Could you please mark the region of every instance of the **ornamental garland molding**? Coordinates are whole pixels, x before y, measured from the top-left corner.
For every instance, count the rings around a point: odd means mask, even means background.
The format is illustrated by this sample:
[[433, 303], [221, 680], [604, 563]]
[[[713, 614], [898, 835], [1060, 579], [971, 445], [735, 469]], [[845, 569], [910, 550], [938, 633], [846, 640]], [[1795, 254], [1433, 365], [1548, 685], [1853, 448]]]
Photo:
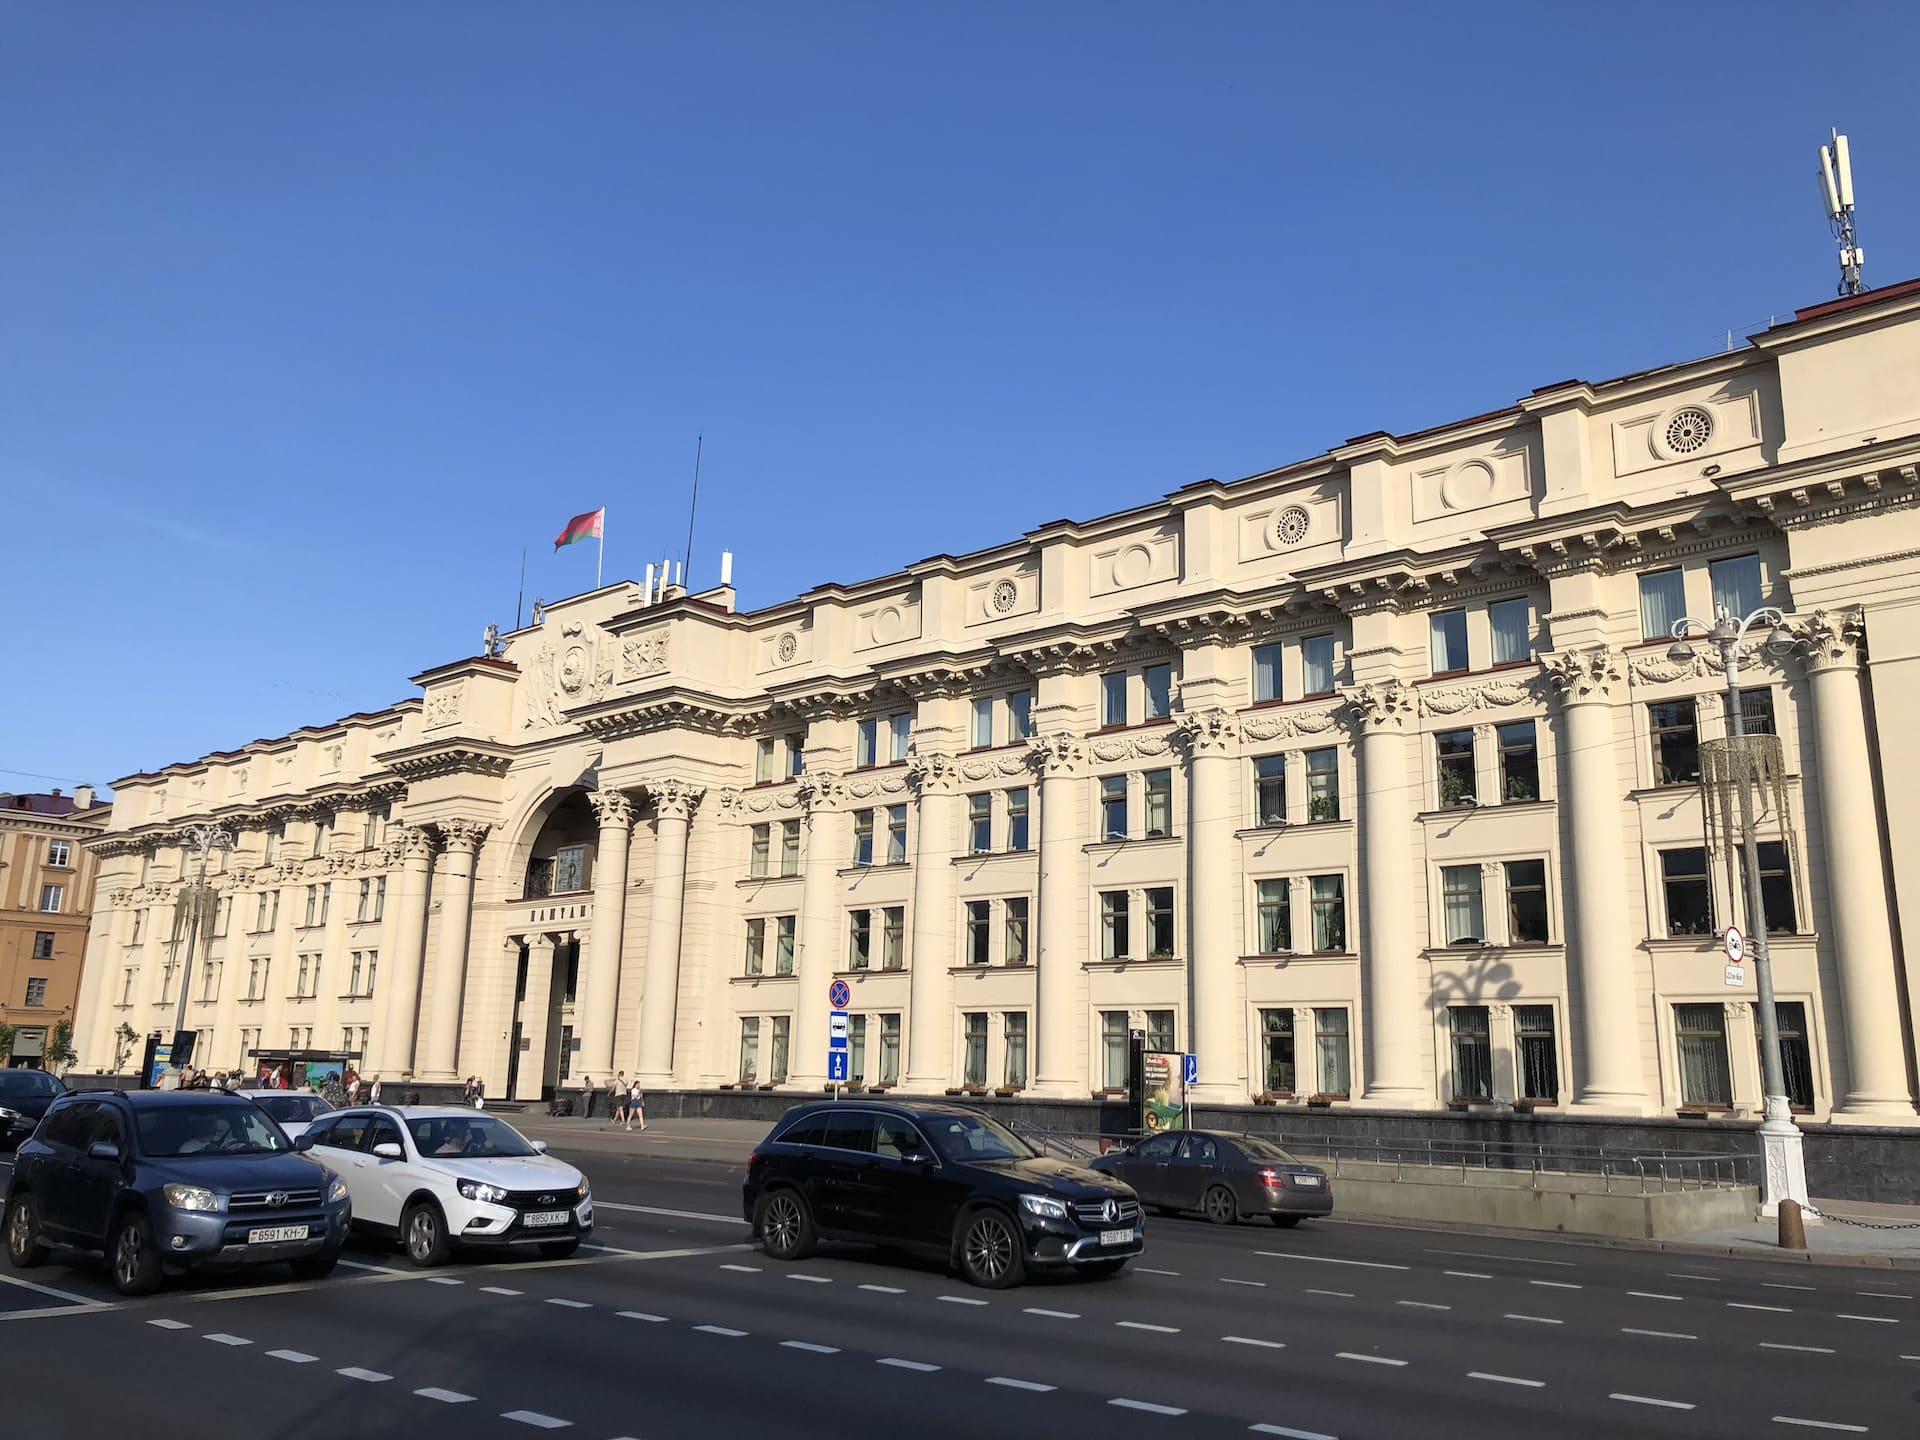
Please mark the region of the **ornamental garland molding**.
[[1478, 710], [1500, 709], [1539, 700], [1539, 688], [1537, 678], [1529, 677], [1524, 679], [1492, 680], [1475, 685], [1419, 693], [1419, 708], [1422, 715], [1450, 716]]
[[848, 797], [855, 799], [865, 799], [877, 795], [893, 795], [905, 793], [908, 782], [905, 774], [895, 771], [879, 777], [856, 776], [846, 780], [843, 787]]
[[719, 805], [723, 814], [754, 816], [794, 813], [801, 809], [801, 803], [793, 785], [747, 791], [730, 788], [719, 792]]
[[1251, 741], [1321, 735], [1335, 728], [1338, 723], [1338, 709], [1328, 708], [1305, 711], [1293, 711], [1247, 716], [1241, 720], [1242, 738]]
[[1136, 736], [1094, 737], [1087, 742], [1086, 749], [1094, 760], [1107, 763], [1130, 758], [1151, 758], [1167, 754], [1174, 743], [1173, 737], [1164, 731]]

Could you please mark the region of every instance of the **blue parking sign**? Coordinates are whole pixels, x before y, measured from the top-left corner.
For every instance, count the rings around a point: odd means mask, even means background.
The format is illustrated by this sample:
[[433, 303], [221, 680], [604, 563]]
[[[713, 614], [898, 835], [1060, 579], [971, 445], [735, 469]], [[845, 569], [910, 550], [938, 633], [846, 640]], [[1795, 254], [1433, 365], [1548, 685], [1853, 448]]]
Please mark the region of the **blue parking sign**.
[[850, 1052], [845, 1049], [830, 1049], [828, 1059], [828, 1082], [836, 1084], [843, 1084], [849, 1082], [850, 1072]]

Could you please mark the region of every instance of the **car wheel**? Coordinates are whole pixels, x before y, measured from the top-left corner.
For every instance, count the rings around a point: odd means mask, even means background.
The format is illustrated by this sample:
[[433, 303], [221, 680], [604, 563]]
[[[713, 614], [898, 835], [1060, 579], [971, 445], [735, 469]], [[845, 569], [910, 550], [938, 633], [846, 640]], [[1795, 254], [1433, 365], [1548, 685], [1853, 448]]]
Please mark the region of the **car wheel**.
[[163, 1273], [160, 1256], [153, 1242], [149, 1225], [143, 1215], [135, 1213], [126, 1216], [115, 1231], [109, 1254], [112, 1280], [116, 1292], [129, 1297], [151, 1294], [161, 1286]]
[[50, 1252], [39, 1240], [37, 1220], [31, 1195], [24, 1193], [16, 1197], [8, 1214], [7, 1225], [7, 1244], [9, 1259], [13, 1267], [22, 1269], [36, 1267], [44, 1263]]
[[1013, 1222], [1002, 1212], [990, 1209], [976, 1210], [964, 1219], [959, 1254], [961, 1274], [969, 1283], [983, 1288], [1002, 1289], [1018, 1284], [1023, 1276], [1023, 1242]]
[[296, 1281], [308, 1282], [324, 1279], [337, 1267], [340, 1251], [336, 1248], [290, 1262], [291, 1274]]
[[538, 1251], [543, 1258], [551, 1260], [563, 1259], [572, 1256], [578, 1249], [581, 1243], [578, 1237], [541, 1244]]
[[1203, 1199], [1202, 1209], [1206, 1219], [1210, 1222], [1219, 1225], [1227, 1225], [1236, 1222], [1238, 1207], [1232, 1191], [1224, 1185], [1214, 1185], [1208, 1189]]
[[815, 1251], [817, 1236], [806, 1200], [795, 1190], [781, 1189], [773, 1192], [762, 1201], [757, 1229], [764, 1250], [770, 1257], [785, 1261], [804, 1259]]
[[404, 1246], [409, 1259], [417, 1266], [424, 1268], [440, 1265], [446, 1261], [451, 1249], [444, 1220], [438, 1207], [430, 1201], [423, 1200], [410, 1207], [403, 1217], [402, 1230]]
[[1125, 1258], [1092, 1262], [1082, 1267], [1082, 1273], [1092, 1279], [1103, 1280], [1111, 1279], [1119, 1275], [1129, 1262]]
[[1270, 1217], [1274, 1226], [1282, 1228], [1292, 1228], [1298, 1225], [1301, 1217], [1294, 1215], [1277, 1214]]

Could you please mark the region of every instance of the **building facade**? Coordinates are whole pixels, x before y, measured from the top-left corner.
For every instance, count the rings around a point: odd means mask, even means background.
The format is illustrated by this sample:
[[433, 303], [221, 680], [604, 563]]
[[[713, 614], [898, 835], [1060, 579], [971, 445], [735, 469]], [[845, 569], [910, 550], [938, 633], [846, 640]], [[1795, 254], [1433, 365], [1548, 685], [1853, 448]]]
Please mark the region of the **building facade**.
[[75, 1019], [99, 860], [86, 847], [107, 828], [111, 806], [98, 802], [91, 788], [82, 786], [71, 796], [56, 790], [44, 793], [0, 794], [0, 1024], [13, 1028], [12, 1044], [0, 1057], [0, 1065], [42, 1066], [56, 1025]]
[[1127, 1031], [1196, 1056], [1204, 1101], [1429, 1111], [1486, 1106], [1624, 1116], [1757, 1114], [1761, 1097], [1753, 984], [1729, 985], [1720, 932], [1742, 911], [1698, 781], [1702, 751], [1729, 728], [1716, 657], [1670, 653], [1673, 620], [1773, 605], [1788, 615], [1741, 672], [1748, 728], [1779, 736], [1784, 770], [1761, 817], [1763, 890], [1792, 1100], [1812, 1120], [1914, 1124], [1916, 976], [1900, 940], [1920, 934], [1920, 767], [1899, 760], [1899, 735], [1920, 698], [1920, 282], [1803, 311], [1734, 352], [1601, 383], [1563, 382], [1498, 412], [1409, 435], [1363, 435], [1317, 458], [1233, 483], [1199, 482], [1153, 503], [741, 614], [728, 588], [691, 595], [621, 583], [556, 604], [490, 654], [424, 671], [416, 700], [120, 781], [86, 971], [84, 1062], [105, 1065], [115, 1028], [169, 1024], [178, 972], [155, 931], [182, 874], [181, 826], [219, 820], [239, 837], [215, 877], [225, 896], [189, 1010], [221, 1066], [264, 1048], [344, 1049], [387, 1078], [485, 1076], [491, 1093], [529, 1099], [622, 1069], [651, 1088], [820, 1090], [826, 1078], [830, 982], [849, 983], [853, 1081], [875, 1089], [1084, 1098], [1124, 1086]]

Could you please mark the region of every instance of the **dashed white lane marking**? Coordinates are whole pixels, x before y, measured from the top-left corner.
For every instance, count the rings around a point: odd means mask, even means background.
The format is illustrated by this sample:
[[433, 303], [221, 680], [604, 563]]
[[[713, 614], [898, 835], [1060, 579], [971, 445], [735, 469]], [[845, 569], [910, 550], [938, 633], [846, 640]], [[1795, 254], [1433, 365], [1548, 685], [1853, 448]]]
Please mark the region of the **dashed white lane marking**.
[[594, 1308], [591, 1303], [565, 1298], [554, 1297], [547, 1299], [545, 1303], [563, 1308], [578, 1309]]
[[1899, 1320], [1893, 1317], [1869, 1316], [1844, 1313], [1838, 1313], [1835, 1318], [1839, 1319], [1873, 1323], [1898, 1324]]
[[942, 1367], [934, 1364], [892, 1357], [882, 1357], [875, 1362], [880, 1365], [922, 1373], [938, 1372]]
[[1187, 1413], [1184, 1409], [1121, 1397], [1116, 1397], [1107, 1402], [1110, 1406], [1117, 1407], [1170, 1417], [1179, 1417]]
[[501, 1418], [540, 1429], [550, 1429], [571, 1428], [572, 1422], [564, 1419], [526, 1410], [517, 1410], [502, 1413]]
[[906, 1293], [904, 1288], [873, 1284], [861, 1284], [858, 1288], [863, 1291], [885, 1294], [897, 1295]]
[[1343, 1292], [1335, 1290], [1318, 1289], [1308, 1288], [1304, 1293], [1341, 1298], [1355, 1298], [1353, 1292]]
[[1138, 1273], [1143, 1273], [1173, 1277], [1178, 1277], [1181, 1272], [1147, 1267], [1135, 1267]]
[[1803, 1292], [1814, 1292], [1817, 1287], [1806, 1285], [1790, 1284], [1778, 1282], [1763, 1282], [1763, 1288], [1770, 1288]]
[[146, 1321], [148, 1325], [166, 1330], [180, 1330], [192, 1328], [185, 1322], [163, 1318]]
[[482, 1293], [513, 1297], [519, 1296], [525, 1293], [520, 1290], [497, 1286], [480, 1286]]
[[1453, 1308], [1449, 1305], [1407, 1300], [1400, 1300], [1395, 1303], [1402, 1307], [1423, 1309], [1437, 1311], [1449, 1311]]
[[839, 1349], [835, 1347], [802, 1341], [789, 1340], [781, 1342], [782, 1348], [787, 1348], [815, 1354], [829, 1355], [841, 1353]]
[[451, 1277], [428, 1277], [428, 1283], [444, 1286], [459, 1286], [464, 1285], [464, 1281], [460, 1279]]
[[1442, 1272], [1447, 1276], [1458, 1278], [1491, 1279], [1491, 1274], [1483, 1272], [1471, 1272], [1455, 1270], [1446, 1270]]
[[1260, 1339], [1251, 1337], [1229, 1335], [1221, 1337], [1222, 1342], [1261, 1348], [1276, 1349], [1285, 1348], [1284, 1342]]
[[614, 1202], [596, 1198], [594, 1202], [596, 1209], [656, 1215], [674, 1218], [697, 1220], [740, 1226], [749, 1224], [741, 1216], [691, 1211]]
[[1688, 1272], [1663, 1272], [1670, 1278], [1683, 1278], [1711, 1283], [1721, 1283], [1721, 1277]]
[[444, 1403], [455, 1404], [472, 1402], [475, 1397], [459, 1392], [437, 1387], [427, 1387], [414, 1390], [414, 1395]]
[[1381, 1262], [1371, 1262], [1283, 1252], [1270, 1252], [1262, 1250], [1255, 1253], [1265, 1257], [1316, 1263], [1324, 1263], [1359, 1268], [1367, 1268], [1405, 1272], [1411, 1269], [1410, 1265]]
[[206, 1340], [221, 1345], [233, 1347], [250, 1346], [253, 1342], [247, 1338], [223, 1332], [210, 1332], [201, 1337]]
[[987, 1306], [989, 1302], [982, 1298], [947, 1295], [936, 1296], [938, 1302], [968, 1306], [981, 1307]]
[[1226, 1277], [1220, 1277], [1220, 1283], [1255, 1288], [1266, 1288], [1266, 1282], [1255, 1281]]
[[1029, 1307], [1024, 1310], [1025, 1313], [1042, 1317], [1075, 1320], [1081, 1318], [1080, 1313], [1033, 1307]]
[[[1424, 1253], [1496, 1259], [1509, 1263], [1538, 1265], [1562, 1268], [1575, 1268], [1575, 1262], [1571, 1262], [1504, 1255], [1492, 1252], [1480, 1252], [1451, 1249], [1442, 1249], [1428, 1247]], [[1405, 1269], [1405, 1266], [1392, 1267]]]
[[389, 1381], [392, 1377], [387, 1374], [360, 1367], [344, 1367], [337, 1369], [335, 1373], [347, 1378], [369, 1383], [381, 1383]]
[[1409, 1363], [1405, 1360], [1387, 1357], [1368, 1355], [1355, 1352], [1337, 1352], [1336, 1358], [1395, 1367], [1404, 1367]]
[[1910, 1361], [1920, 1361], [1920, 1355], [1906, 1355], [1902, 1354], [1899, 1358]]
[[1249, 1427], [1252, 1432], [1285, 1437], [1289, 1440], [1337, 1440], [1337, 1437], [1318, 1432], [1314, 1432], [1272, 1424], [1256, 1423]]
[[1529, 1284], [1535, 1286], [1576, 1290], [1584, 1289], [1584, 1285], [1568, 1282], [1559, 1282], [1547, 1280], [1530, 1280]]
[[1770, 1342], [1759, 1342], [1759, 1348], [1800, 1353], [1829, 1354], [1837, 1353], [1833, 1348]]
[[1116, 1322], [1117, 1327], [1164, 1334], [1175, 1334], [1180, 1333], [1179, 1328], [1143, 1322], [1127, 1321]]
[[1773, 1313], [1794, 1313], [1790, 1307], [1738, 1302], [1726, 1302], [1727, 1308], [1734, 1308], [1746, 1310]]
[[1913, 1299], [1911, 1295], [1889, 1292], [1856, 1292], [1860, 1297], [1908, 1300]]
[[726, 1338], [741, 1338], [746, 1336], [749, 1332], [733, 1328], [704, 1324], [692, 1327], [695, 1331]]
[[665, 1323], [668, 1317], [652, 1313], [626, 1310], [617, 1312], [619, 1317], [650, 1323]]
[[996, 1376], [987, 1378], [985, 1383], [1001, 1387], [1037, 1393], [1050, 1393], [1056, 1390], [1056, 1386], [1009, 1377]]
[[790, 1280], [808, 1283], [832, 1283], [832, 1277], [825, 1276], [808, 1273], [790, 1273], [785, 1277]]
[[1649, 1397], [1620, 1392], [1613, 1392], [1608, 1397], [1613, 1400], [1679, 1410], [1693, 1410], [1696, 1406], [1689, 1402], [1682, 1402], [1654, 1397]]
[[1503, 1317], [1510, 1320], [1553, 1325], [1559, 1325], [1565, 1323], [1557, 1318], [1543, 1317], [1508, 1312]]
[[1644, 1337], [1692, 1341], [1699, 1339], [1697, 1335], [1627, 1327], [1622, 1327], [1621, 1333], [1639, 1335]]
[[1665, 1301], [1682, 1301], [1684, 1297], [1676, 1295], [1654, 1292], [1628, 1291], [1628, 1295], [1637, 1298], [1644, 1298]]
[[391, 1267], [341, 1258], [335, 1263], [348, 1268], [385, 1273], [401, 1273]]
[[1503, 1375], [1487, 1372], [1468, 1372], [1468, 1378], [1495, 1383], [1499, 1383], [1530, 1388], [1544, 1388], [1545, 1382], [1537, 1380]]
[[1867, 1433], [1867, 1427], [1858, 1425], [1777, 1415], [1772, 1418], [1775, 1423], [1803, 1427], [1850, 1433]]
[[719, 1266], [721, 1270], [739, 1273], [752, 1274], [761, 1273], [762, 1267], [730, 1263]]

